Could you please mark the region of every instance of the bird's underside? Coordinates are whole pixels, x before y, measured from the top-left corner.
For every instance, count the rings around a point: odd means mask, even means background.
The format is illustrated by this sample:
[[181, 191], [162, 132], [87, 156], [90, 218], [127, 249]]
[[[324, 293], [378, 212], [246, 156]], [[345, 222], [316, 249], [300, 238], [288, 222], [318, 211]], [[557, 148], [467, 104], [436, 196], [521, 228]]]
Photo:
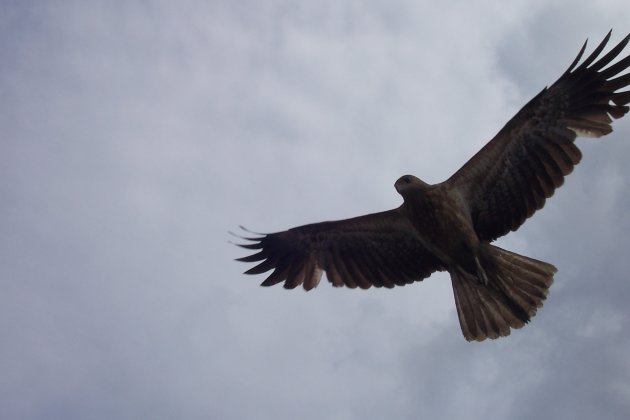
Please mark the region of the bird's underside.
[[461, 330], [467, 340], [481, 340], [509, 335], [511, 329], [521, 327], [531, 319], [546, 297], [556, 269], [553, 265], [507, 251], [490, 244], [495, 239], [517, 229], [545, 203], [581, 159], [581, 153], [574, 142], [577, 135], [599, 137], [610, 133], [612, 120], [620, 118], [629, 111], [630, 91], [619, 91], [630, 86], [630, 73], [623, 74], [630, 66], [630, 56], [616, 60], [629, 42], [630, 35], [603, 55], [611, 33], [580, 63], [586, 43], [568, 69], [557, 81], [534, 97], [476, 154], [446, 181], [431, 186], [411, 175], [402, 176], [394, 185], [405, 201], [399, 208], [343, 220], [310, 224], [275, 233], [242, 238], [250, 242], [238, 245], [257, 252], [238, 261], [260, 262], [245, 274], [257, 274], [273, 270], [261, 285], [268, 286], [284, 282], [284, 287], [290, 289], [302, 285], [307, 291], [317, 286], [324, 272], [333, 285], [353, 288], [392, 287], [420, 281], [436, 271], [450, 272]]

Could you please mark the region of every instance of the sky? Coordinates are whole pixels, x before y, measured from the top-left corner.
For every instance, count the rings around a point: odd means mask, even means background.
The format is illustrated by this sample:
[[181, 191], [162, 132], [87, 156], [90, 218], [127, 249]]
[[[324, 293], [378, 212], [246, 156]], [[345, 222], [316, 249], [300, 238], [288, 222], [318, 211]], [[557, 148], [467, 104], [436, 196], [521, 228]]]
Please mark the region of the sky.
[[490, 139], [517, 110], [568, 67], [586, 38], [592, 47], [613, 27], [613, 43], [630, 32], [627, 0], [578, 3], [566, 0], [439, 2], [397, 0], [345, 1], [32, 1], [4, 0], [0, 2], [0, 414], [1, 419], [380, 419], [385, 418], [618, 419], [630, 416], [630, 257], [630, 165], [630, 117], [615, 122], [613, 133], [601, 139], [577, 139], [584, 159], [543, 209], [518, 230], [497, 242], [507, 249], [555, 264], [558, 269], [548, 300], [530, 324], [504, 338], [469, 344], [460, 333], [449, 277], [441, 272], [420, 283], [390, 290], [339, 290], [324, 282], [312, 292], [258, 287], [265, 277], [242, 275], [249, 266], [233, 260], [246, 254], [228, 233], [243, 225], [255, 231], [272, 232], [311, 222], [340, 219], [397, 207], [402, 201], [392, 185], [399, 176], [410, 172], [428, 182], [442, 182]]

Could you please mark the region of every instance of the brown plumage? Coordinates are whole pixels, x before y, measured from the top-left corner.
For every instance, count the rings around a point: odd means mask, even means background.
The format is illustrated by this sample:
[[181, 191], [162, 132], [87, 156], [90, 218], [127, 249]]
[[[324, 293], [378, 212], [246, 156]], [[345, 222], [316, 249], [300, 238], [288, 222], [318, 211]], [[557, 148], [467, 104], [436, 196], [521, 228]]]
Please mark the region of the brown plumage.
[[490, 244], [495, 239], [517, 229], [545, 203], [581, 159], [581, 152], [574, 143], [577, 135], [599, 137], [610, 133], [612, 118], [620, 118], [629, 111], [630, 91], [617, 92], [630, 85], [630, 74], [618, 75], [630, 66], [630, 55], [611, 65], [630, 41], [630, 34], [607, 53], [600, 57], [610, 37], [610, 32], [594, 51], [580, 64], [586, 43], [566, 72], [551, 86], [544, 89], [520, 110], [489, 142], [449, 179], [439, 184], [430, 185], [409, 174], [396, 180], [395, 187], [405, 200], [399, 208], [345, 220], [311, 224], [247, 239], [252, 243], [239, 245], [258, 252], [238, 260], [248, 262], [262, 261], [245, 273], [256, 274], [274, 270], [261, 285], [269, 286], [282, 282], [289, 289], [302, 285], [307, 290], [317, 287], [323, 272], [333, 285], [353, 288], [392, 287], [422, 280], [438, 270], [450, 272], [461, 329], [467, 340], [481, 340], [508, 335], [511, 328], [520, 328], [531, 319], [544, 301], [556, 270], [553, 265], [504, 250]]

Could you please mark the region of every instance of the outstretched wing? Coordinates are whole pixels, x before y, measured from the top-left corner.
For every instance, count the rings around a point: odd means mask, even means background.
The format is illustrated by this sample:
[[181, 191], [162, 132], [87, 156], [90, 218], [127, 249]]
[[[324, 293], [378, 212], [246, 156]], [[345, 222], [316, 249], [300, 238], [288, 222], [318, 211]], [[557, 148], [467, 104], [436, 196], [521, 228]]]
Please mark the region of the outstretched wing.
[[244, 273], [257, 274], [274, 270], [261, 285], [270, 286], [284, 281], [284, 288], [291, 289], [303, 283], [304, 289], [309, 290], [317, 286], [324, 270], [329, 281], [335, 286], [368, 288], [372, 286], [389, 288], [421, 280], [435, 271], [442, 269], [439, 261], [426, 250], [411, 222], [397, 209], [344, 220], [311, 224], [276, 233], [267, 234], [257, 238], [245, 238], [253, 243], [238, 245], [244, 248], [260, 251], [252, 255], [237, 260], [247, 262], [263, 261]]
[[599, 137], [610, 133], [612, 118], [618, 119], [629, 111], [630, 91], [616, 92], [630, 85], [630, 74], [618, 75], [630, 66], [630, 55], [609, 66], [630, 41], [630, 34], [606, 54], [599, 58], [610, 37], [610, 32], [596, 49], [578, 66], [586, 47], [586, 42], [567, 71], [552, 85], [541, 92], [528, 103], [502, 128], [500, 132], [446, 182], [452, 188], [459, 191], [468, 204], [473, 222], [480, 239], [490, 241], [516, 229], [537, 210], [543, 207], [546, 199], [553, 195], [555, 189], [562, 185], [565, 177], [581, 159], [581, 152], [573, 142], [577, 135]]

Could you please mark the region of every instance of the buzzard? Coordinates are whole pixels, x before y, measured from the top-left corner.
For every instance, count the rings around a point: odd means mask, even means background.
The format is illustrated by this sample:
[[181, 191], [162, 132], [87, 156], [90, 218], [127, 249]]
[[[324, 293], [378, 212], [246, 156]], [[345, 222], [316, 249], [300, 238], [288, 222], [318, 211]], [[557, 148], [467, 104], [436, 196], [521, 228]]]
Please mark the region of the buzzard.
[[607, 53], [602, 53], [610, 38], [610, 32], [584, 61], [579, 63], [586, 48], [586, 42], [570, 66], [558, 80], [535, 96], [476, 154], [445, 182], [428, 184], [412, 175], [404, 175], [395, 182], [395, 188], [405, 201], [398, 208], [348, 219], [310, 224], [275, 233], [240, 238], [251, 242], [238, 245], [257, 252], [237, 260], [260, 263], [244, 273], [257, 274], [273, 270], [261, 286], [271, 286], [284, 281], [284, 288], [291, 289], [301, 285], [308, 291], [317, 286], [324, 272], [332, 285], [366, 289], [372, 286], [390, 288], [422, 280], [436, 271], [449, 271], [459, 320], [463, 336], [469, 341], [510, 335], [511, 329], [520, 328], [532, 318], [547, 296], [556, 268], [551, 264], [505, 250], [491, 244], [495, 239], [517, 229], [545, 203], [581, 159], [581, 152], [574, 143], [577, 136], [599, 137], [611, 133], [612, 118], [619, 119], [629, 111], [630, 91], [618, 91], [630, 85], [630, 73], [619, 75], [630, 66], [630, 55], [612, 64], [629, 42], [630, 34]]

